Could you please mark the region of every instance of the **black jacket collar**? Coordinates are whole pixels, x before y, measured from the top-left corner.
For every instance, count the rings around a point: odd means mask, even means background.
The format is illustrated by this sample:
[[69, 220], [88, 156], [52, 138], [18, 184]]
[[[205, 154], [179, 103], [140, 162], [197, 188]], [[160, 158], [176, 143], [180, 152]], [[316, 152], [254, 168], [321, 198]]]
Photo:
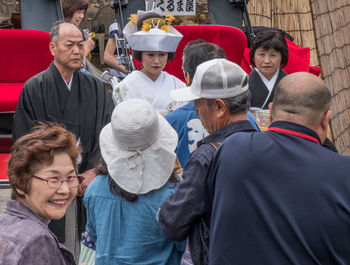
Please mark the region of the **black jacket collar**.
[[248, 120], [238, 120], [240, 121], [233, 122], [229, 124], [224, 126], [206, 137], [197, 143], [199, 147], [202, 144], [221, 142], [230, 135], [237, 132], [251, 131], [252, 132], [256, 131], [254, 127], [252, 125]]

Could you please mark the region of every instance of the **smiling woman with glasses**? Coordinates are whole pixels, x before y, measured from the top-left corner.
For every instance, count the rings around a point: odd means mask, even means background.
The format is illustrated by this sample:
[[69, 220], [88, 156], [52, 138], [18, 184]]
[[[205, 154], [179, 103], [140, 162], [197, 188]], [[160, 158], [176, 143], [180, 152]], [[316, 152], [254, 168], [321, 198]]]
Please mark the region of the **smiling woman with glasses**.
[[77, 175], [69, 176], [65, 179], [63, 179], [59, 177], [51, 177], [46, 179], [33, 175], [31, 176], [42, 181], [46, 181], [48, 186], [51, 188], [60, 188], [65, 182], [71, 187], [78, 187], [82, 181], [83, 179], [84, 178], [80, 175]]
[[0, 264], [7, 265], [26, 264], [30, 265], [39, 264], [72, 265], [76, 264], [73, 256], [57, 239], [47, 226], [50, 221], [62, 218], [65, 214], [68, 207], [77, 194], [79, 185], [83, 179], [77, 172], [77, 157], [81, 150], [77, 143], [74, 135], [56, 123], [40, 124], [34, 127], [30, 133], [18, 139], [13, 147], [8, 165], [8, 176], [12, 190], [11, 198], [7, 203], [4, 213], [0, 215]]

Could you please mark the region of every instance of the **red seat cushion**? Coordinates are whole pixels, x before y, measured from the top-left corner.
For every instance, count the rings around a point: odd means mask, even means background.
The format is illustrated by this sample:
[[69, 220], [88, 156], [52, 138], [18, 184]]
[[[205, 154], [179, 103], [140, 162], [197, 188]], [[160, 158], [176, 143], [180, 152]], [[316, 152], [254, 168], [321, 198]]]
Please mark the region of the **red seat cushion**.
[[8, 180], [7, 171], [8, 160], [10, 155], [10, 154], [6, 153], [8, 154], [0, 154], [0, 180]]
[[50, 34], [44, 31], [23, 29], [0, 29], [0, 41], [1, 45], [0, 56], [0, 112], [4, 112], [15, 111], [20, 93], [23, 86], [23, 83], [33, 76], [47, 68], [53, 59], [49, 48], [50, 38]]
[[0, 112], [6, 112], [15, 111], [20, 94], [24, 83], [0, 83], [0, 91], [1, 95], [0, 100]]
[[0, 83], [23, 83], [31, 77], [44, 70], [48, 67], [53, 58], [49, 49], [50, 35], [48, 32], [36, 30], [20, 29], [0, 29], [0, 41], [1, 45], [0, 56]]
[[322, 69], [316, 66], [310, 66], [309, 72], [315, 74], [315, 75], [320, 76], [322, 70], [320, 70]]
[[[19, 96], [24, 83], [26, 81], [33, 76], [46, 69], [53, 59], [52, 55], [49, 48], [50, 38], [50, 34], [44, 31], [23, 29], [0, 29], [0, 41], [1, 45], [0, 54], [0, 112], [14, 112], [16, 108]], [[6, 138], [6, 135], [1, 135], [0, 142], [0, 152], [9, 152], [11, 145], [11, 137]], [[1, 154], [0, 175], [1, 177], [5, 176], [7, 179], [6, 172], [7, 162], [3, 158], [4, 154]]]

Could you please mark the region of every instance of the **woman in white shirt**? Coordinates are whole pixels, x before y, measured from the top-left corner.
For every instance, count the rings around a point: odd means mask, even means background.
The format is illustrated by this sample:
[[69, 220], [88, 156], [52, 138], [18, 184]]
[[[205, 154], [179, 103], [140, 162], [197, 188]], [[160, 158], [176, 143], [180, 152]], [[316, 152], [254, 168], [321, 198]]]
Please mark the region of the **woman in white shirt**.
[[259, 33], [254, 40], [250, 53], [250, 60], [254, 67], [254, 68], [249, 77], [249, 89], [252, 95], [251, 103], [251, 107], [264, 109], [268, 109], [268, 104], [272, 101], [275, 88], [278, 83], [283, 77], [287, 75], [282, 69], [288, 62], [288, 55], [289, 55], [287, 43], [282, 33], [276, 30], [267, 30]]
[[167, 73], [163, 70], [167, 63], [173, 59], [177, 47], [182, 37], [178, 31], [169, 25], [171, 17], [163, 18], [160, 14], [160, 10], [153, 10], [150, 12], [138, 11], [137, 16], [132, 19], [123, 30], [123, 32], [132, 50], [133, 57], [142, 64], [140, 70], [134, 71], [123, 79], [113, 91], [113, 97], [116, 104], [130, 98], [141, 98], [147, 100], [160, 114], [165, 115], [175, 106], [170, 97], [170, 91], [177, 88], [186, 86], [183, 82], [174, 76]]

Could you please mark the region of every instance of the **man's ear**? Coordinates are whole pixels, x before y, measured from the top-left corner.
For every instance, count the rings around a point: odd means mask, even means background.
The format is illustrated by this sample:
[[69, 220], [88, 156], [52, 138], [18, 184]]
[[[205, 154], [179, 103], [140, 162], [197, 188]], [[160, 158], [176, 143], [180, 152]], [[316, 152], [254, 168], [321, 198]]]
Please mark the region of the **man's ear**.
[[323, 116], [321, 121], [321, 125], [322, 129], [326, 131], [327, 134], [329, 122], [331, 114], [331, 110], [327, 110]]
[[56, 44], [54, 42], [50, 42], [49, 44], [49, 48], [52, 55], [55, 56], [56, 52]]
[[327, 110], [323, 115], [321, 120], [318, 126], [319, 127], [315, 129], [316, 132], [319, 136], [322, 143], [324, 142], [327, 136], [328, 131], [328, 127], [331, 114], [331, 110]]
[[187, 71], [184, 75], [187, 87], [188, 86], [190, 86], [192, 82], [192, 80], [189, 73]]
[[270, 123], [274, 122], [273, 121], [272, 114], [272, 110], [273, 102], [270, 102], [268, 106], [269, 110], [269, 113]]
[[227, 109], [227, 107], [223, 99], [215, 99], [215, 101], [213, 105], [214, 105], [215, 110], [217, 114], [217, 118], [221, 118], [226, 113]]

